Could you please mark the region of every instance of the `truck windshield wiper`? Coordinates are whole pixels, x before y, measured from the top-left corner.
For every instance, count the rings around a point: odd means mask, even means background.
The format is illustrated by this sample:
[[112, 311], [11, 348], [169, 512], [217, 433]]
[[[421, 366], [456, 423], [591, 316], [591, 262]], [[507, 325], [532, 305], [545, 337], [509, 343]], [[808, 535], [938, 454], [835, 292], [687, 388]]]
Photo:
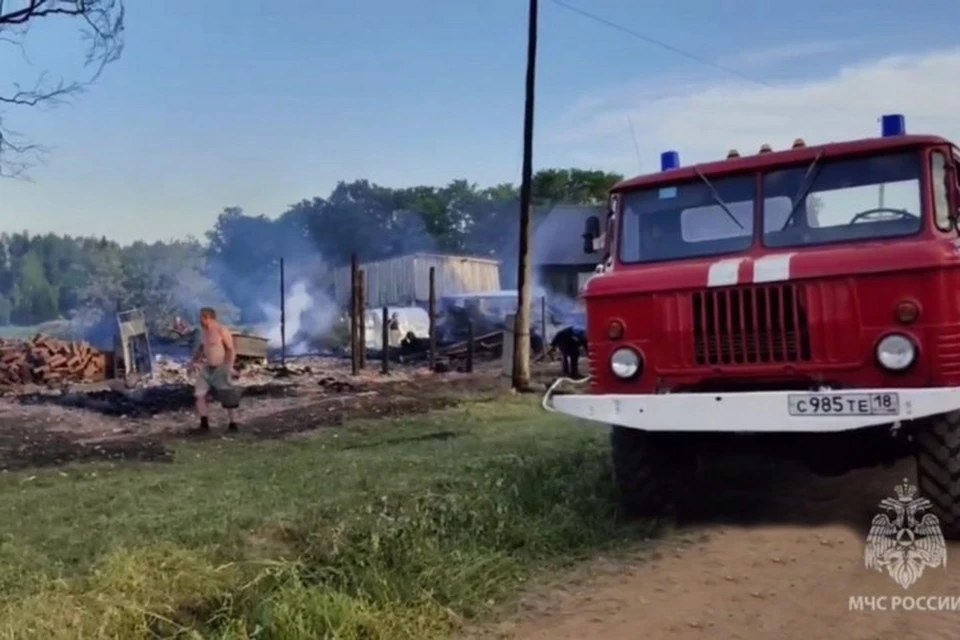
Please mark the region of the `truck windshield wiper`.
[[815, 180], [815, 171], [823, 154], [822, 150], [812, 161], [807, 170], [792, 204], [792, 207], [783, 225], [778, 231], [784, 231], [791, 221], [799, 209], [800, 202], [805, 198], [812, 187]]
[[695, 170], [697, 174], [710, 191], [714, 200], [724, 211], [727, 215], [740, 229], [745, 228], [737, 219], [723, 200], [713, 185], [705, 175], [701, 171], [698, 167], [694, 166]]

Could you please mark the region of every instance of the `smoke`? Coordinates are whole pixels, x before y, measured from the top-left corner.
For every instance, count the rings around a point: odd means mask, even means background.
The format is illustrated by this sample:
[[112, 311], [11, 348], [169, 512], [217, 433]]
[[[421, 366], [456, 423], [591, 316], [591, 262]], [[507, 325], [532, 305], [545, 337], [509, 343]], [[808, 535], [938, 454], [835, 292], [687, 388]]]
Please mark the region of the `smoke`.
[[302, 355], [308, 352], [311, 343], [328, 335], [339, 317], [337, 306], [319, 291], [311, 291], [311, 283], [303, 279], [295, 283], [285, 299], [283, 313], [279, 306], [267, 304], [261, 305], [265, 320], [258, 332], [268, 339], [269, 347], [280, 348], [285, 338], [290, 355]]
[[586, 328], [586, 313], [585, 306], [581, 300], [571, 299], [563, 294], [550, 296], [548, 299], [550, 307], [549, 312], [553, 318], [554, 322], [567, 326], [576, 326], [582, 328]]
[[[328, 270], [349, 261], [350, 251], [357, 250], [362, 263], [417, 252], [431, 252], [494, 257], [502, 261], [501, 286], [506, 289], [516, 288], [516, 234], [512, 232], [519, 206], [512, 195], [488, 204], [443, 202], [444, 195], [432, 201], [434, 190], [423, 186], [394, 192], [361, 182], [340, 185], [327, 200], [304, 201], [278, 217], [245, 214], [240, 208], [225, 209], [203, 242], [192, 238], [174, 242], [136, 243], [99, 256], [88, 268], [90, 284], [83, 290], [83, 303], [67, 328], [109, 349], [116, 333], [116, 310], [138, 307], [145, 310], [152, 334], [162, 341], [175, 335], [170, 332], [175, 316], [195, 325], [200, 307], [213, 307], [226, 324], [263, 334], [274, 349], [281, 345], [281, 260], [287, 285], [285, 295], [286, 342], [291, 354], [299, 354], [330, 339], [335, 343], [343, 340], [342, 308], [346, 303], [340, 292], [326, 286]], [[537, 264], [546, 248], [572, 241], [579, 247], [579, 235], [566, 226], [550, 238], [536, 237], [533, 242], [535, 287], [556, 291], [553, 280], [542, 277]], [[551, 295], [560, 318], [572, 318], [577, 301]], [[446, 210], [458, 213], [447, 221], [441, 213]]]
[[306, 214], [293, 209], [275, 219], [244, 214], [240, 209], [233, 208], [223, 211], [209, 237], [210, 243], [207, 264], [207, 274], [239, 311], [239, 322], [267, 338], [271, 347], [281, 347], [281, 270], [285, 284], [283, 305], [285, 309], [285, 338], [290, 354], [305, 353], [310, 343], [330, 332], [339, 313], [338, 308], [319, 287], [328, 266], [308, 232]]
[[[592, 272], [595, 264], [602, 259], [598, 254], [584, 254], [581, 236], [586, 217], [590, 215], [602, 215], [602, 208], [589, 206], [545, 204], [534, 208], [533, 230], [531, 243], [532, 283], [536, 292], [547, 291], [549, 319], [557, 324], [568, 325], [573, 324], [582, 325], [585, 321], [584, 306], [579, 296], [579, 284], [576, 271]], [[518, 239], [513, 239], [504, 247], [501, 255], [502, 273], [501, 282], [504, 289], [515, 289], [517, 285], [518, 249]], [[540, 314], [538, 308], [533, 315]]]

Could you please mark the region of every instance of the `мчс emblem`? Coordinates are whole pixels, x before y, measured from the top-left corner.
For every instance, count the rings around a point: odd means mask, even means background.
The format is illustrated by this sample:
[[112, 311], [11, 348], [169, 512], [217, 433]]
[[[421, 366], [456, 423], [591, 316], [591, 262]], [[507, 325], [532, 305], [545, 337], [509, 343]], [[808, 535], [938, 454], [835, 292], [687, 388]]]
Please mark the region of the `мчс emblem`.
[[921, 577], [925, 568], [946, 567], [947, 549], [938, 517], [931, 513], [922, 513], [933, 505], [929, 500], [918, 496], [917, 487], [905, 480], [895, 488], [896, 498], [884, 498], [878, 505], [885, 511], [874, 516], [867, 538], [864, 556], [866, 568], [881, 571], [885, 570], [902, 588], [907, 589]]

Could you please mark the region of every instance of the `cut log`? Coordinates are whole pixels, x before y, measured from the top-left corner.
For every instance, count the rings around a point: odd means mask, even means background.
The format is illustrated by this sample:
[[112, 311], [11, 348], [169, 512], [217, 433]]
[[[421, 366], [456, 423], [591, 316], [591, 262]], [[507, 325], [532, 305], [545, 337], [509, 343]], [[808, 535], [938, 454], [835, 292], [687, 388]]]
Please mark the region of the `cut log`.
[[75, 342], [63, 341], [39, 334], [28, 341], [4, 340], [0, 341], [0, 385], [47, 384], [58, 384], [64, 382], [90, 382], [101, 381], [106, 378], [107, 361], [104, 354], [93, 348], [85, 341]]
[[58, 350], [55, 355], [51, 357], [46, 361], [46, 365], [52, 369], [70, 368], [66, 366], [68, 361], [68, 356], [64, 355]]

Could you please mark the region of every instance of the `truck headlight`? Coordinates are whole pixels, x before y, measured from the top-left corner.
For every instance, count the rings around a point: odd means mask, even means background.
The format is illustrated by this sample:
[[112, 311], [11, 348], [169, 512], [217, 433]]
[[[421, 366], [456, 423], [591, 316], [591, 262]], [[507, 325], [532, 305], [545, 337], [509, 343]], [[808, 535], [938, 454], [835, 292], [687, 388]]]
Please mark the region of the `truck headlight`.
[[636, 376], [640, 373], [642, 366], [642, 359], [638, 352], [630, 348], [619, 348], [612, 353], [610, 360], [610, 367], [613, 374], [618, 378], [622, 380], [630, 379]]
[[903, 371], [913, 365], [917, 357], [917, 348], [911, 339], [901, 334], [890, 334], [880, 340], [876, 348], [876, 358], [881, 367], [890, 371]]

